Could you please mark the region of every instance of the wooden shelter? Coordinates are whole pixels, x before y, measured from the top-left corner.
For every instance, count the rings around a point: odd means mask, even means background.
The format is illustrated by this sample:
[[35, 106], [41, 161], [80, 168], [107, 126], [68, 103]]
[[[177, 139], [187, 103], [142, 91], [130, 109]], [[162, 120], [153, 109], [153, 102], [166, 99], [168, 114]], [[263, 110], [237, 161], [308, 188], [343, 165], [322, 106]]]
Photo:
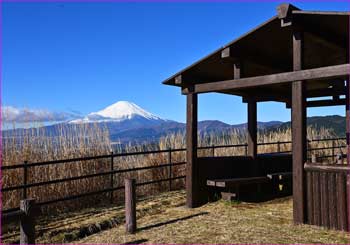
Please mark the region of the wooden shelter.
[[[350, 183], [349, 158], [349, 139], [350, 123], [349, 98], [350, 94], [349, 81], [350, 70], [349, 57], [349, 12], [304, 11], [290, 4], [282, 4], [277, 7], [277, 15], [240, 37], [169, 78], [162, 84], [178, 86], [187, 98], [187, 170], [186, 186], [188, 207], [197, 207], [208, 201], [210, 192], [205, 182], [211, 178], [232, 178], [252, 176], [291, 170], [293, 174], [293, 217], [295, 223], [309, 223], [338, 229], [349, 230], [349, 187]], [[198, 94], [213, 92], [241, 96], [248, 109], [248, 157], [210, 158], [197, 158], [197, 120]], [[312, 107], [332, 106], [346, 104], [347, 163], [341, 166], [316, 164], [310, 165], [307, 160], [306, 109]], [[272, 101], [282, 102], [292, 109], [292, 155], [276, 155], [262, 156], [257, 154], [257, 102]]]

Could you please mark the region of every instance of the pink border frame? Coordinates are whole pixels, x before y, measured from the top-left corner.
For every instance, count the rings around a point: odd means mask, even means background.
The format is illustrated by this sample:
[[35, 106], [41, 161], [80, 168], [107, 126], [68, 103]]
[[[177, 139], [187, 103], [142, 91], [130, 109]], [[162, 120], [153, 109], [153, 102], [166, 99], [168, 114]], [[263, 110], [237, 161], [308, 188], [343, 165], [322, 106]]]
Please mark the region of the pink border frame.
[[[211, 0], [0, 0], [0, 112], [2, 112], [2, 51], [2, 3], [7, 3], [16, 2], [20, 3], [20, 2], [24, 3], [37, 2], [48, 2], [46, 3], [55, 2], [94, 2], [99, 3], [110, 2], [121, 3], [126, 2], [145, 3], [149, 2], [149, 3], [153, 2], [166, 3], [207, 3], [212, 2], [227, 3], [232, 2], [241, 3], [264, 2], [274, 2], [279, 3], [287, 1], [271, 0]], [[293, 3], [296, 2], [348, 2], [350, 7], [350, 0], [294, 0], [292, 1], [288, 1]], [[2, 193], [0, 190], [0, 210], [2, 210]], [[2, 113], [0, 113], [0, 132], [2, 128]], [[2, 172], [0, 167], [0, 186], [2, 186]], [[0, 135], [0, 150], [2, 150], [2, 135]], [[0, 154], [0, 165], [2, 165], [2, 154]], [[0, 232], [2, 227], [1, 222], [1, 217], [0, 220]], [[51, 245], [50, 243], [42, 245]], [[1, 241], [0, 239], [0, 244], [4, 244]], [[73, 242], [68, 244], [74, 244]], [[108, 245], [106, 244], [100, 244], [103, 245]]]

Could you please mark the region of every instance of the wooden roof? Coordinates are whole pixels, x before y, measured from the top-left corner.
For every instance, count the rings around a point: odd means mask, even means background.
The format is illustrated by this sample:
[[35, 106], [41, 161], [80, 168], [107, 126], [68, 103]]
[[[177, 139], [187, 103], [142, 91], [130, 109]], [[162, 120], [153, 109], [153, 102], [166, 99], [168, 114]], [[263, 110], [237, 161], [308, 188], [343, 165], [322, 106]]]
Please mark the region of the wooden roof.
[[[350, 12], [303, 11], [289, 4], [283, 4], [278, 6], [277, 11], [277, 15], [267, 21], [259, 26], [177, 73], [163, 82], [163, 84], [184, 87], [188, 84], [210, 83], [212, 82], [230, 80], [234, 78], [233, 69], [233, 64], [235, 60], [239, 60], [241, 64], [241, 77], [252, 77], [279, 73], [293, 71], [293, 60], [292, 33], [295, 28], [302, 29], [304, 33], [304, 52], [303, 69], [308, 69], [348, 63], [349, 23]], [[248, 88], [220, 92], [244, 96], [247, 95], [262, 94], [280, 97], [290, 97], [290, 88], [284, 84], [280, 84], [261, 88], [258, 92]], [[310, 81], [307, 85], [307, 89], [311, 93], [317, 94], [318, 89], [324, 89], [331, 86], [339, 88], [344, 86], [344, 80], [325, 79], [321, 81]]]

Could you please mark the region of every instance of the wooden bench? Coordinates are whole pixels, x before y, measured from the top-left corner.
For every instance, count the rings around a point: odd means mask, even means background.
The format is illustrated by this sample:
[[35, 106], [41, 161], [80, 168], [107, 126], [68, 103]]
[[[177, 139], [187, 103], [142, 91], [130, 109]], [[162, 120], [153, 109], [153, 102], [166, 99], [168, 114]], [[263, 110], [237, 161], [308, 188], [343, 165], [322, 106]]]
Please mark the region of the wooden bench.
[[288, 180], [292, 178], [292, 172], [277, 172], [279, 173], [275, 173], [267, 174], [267, 178], [271, 179], [272, 180]]
[[220, 179], [207, 180], [207, 185], [210, 186], [220, 187], [225, 188], [236, 187], [240, 185], [256, 184], [265, 183], [269, 181], [269, 180], [267, 177], [263, 176], [259, 177], [252, 177], [240, 178]]
[[293, 175], [292, 172], [279, 172], [277, 173], [272, 173], [267, 175], [267, 176], [272, 182], [274, 184], [272, 185], [278, 187], [273, 189], [273, 193], [276, 195], [283, 193], [286, 189], [290, 185], [291, 181]]
[[[267, 177], [263, 176], [259, 177], [252, 177], [240, 178], [220, 179], [213, 179], [207, 180], [207, 186], [209, 186], [228, 189], [229, 191], [221, 192], [221, 195], [222, 199], [226, 200], [231, 201], [235, 198], [239, 198], [239, 187], [243, 185], [245, 185], [266, 183], [270, 180]], [[235, 191], [235, 192], [230, 191], [234, 187]]]

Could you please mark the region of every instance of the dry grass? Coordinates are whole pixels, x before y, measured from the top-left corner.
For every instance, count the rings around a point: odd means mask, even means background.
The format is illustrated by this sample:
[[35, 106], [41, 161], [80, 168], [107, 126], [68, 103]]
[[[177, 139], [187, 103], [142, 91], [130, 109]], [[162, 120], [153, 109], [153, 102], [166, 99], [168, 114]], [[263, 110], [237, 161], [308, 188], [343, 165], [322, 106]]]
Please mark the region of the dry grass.
[[[2, 158], [2, 166], [20, 164], [25, 161], [34, 162], [63, 159], [85, 156], [107, 154], [110, 150], [110, 145], [108, 131], [95, 125], [81, 125], [72, 125], [72, 128], [62, 127], [58, 127], [58, 137], [52, 137], [44, 128], [34, 128], [21, 132], [15, 137], [3, 139]], [[100, 160], [80, 162], [75, 164], [67, 163], [29, 168], [28, 173], [28, 183], [33, 183], [101, 172], [109, 168], [109, 162], [105, 159]], [[39, 201], [54, 199], [89, 191], [98, 190], [100, 186], [107, 186], [108, 180], [101, 178], [93, 178], [95, 179], [73, 181], [39, 187], [30, 188], [27, 195]], [[2, 172], [2, 187], [20, 185], [23, 183], [23, 169], [16, 169]], [[12, 191], [2, 193], [3, 208], [5, 209], [18, 206], [22, 191]], [[85, 206], [75, 202], [68, 202], [64, 204], [66, 208], [72, 208]], [[93, 199], [89, 199], [93, 205], [96, 203]], [[59, 208], [58, 204], [55, 208]]]
[[[115, 205], [108, 205], [91, 208], [86, 208], [78, 211], [68, 212], [64, 212], [53, 215], [40, 216], [36, 227], [37, 233], [37, 243], [65, 243], [75, 241], [91, 234], [115, 227], [124, 223], [125, 219], [124, 215], [125, 211], [123, 206], [119, 206]], [[175, 207], [179, 205], [183, 205], [183, 198], [184, 192], [182, 191], [166, 192], [159, 196], [153, 196], [138, 200], [137, 217], [139, 219], [145, 216], [149, 216], [161, 213], [163, 208]], [[19, 230], [18, 229], [11, 229], [3, 234], [2, 239], [2, 243], [17, 243], [19, 238]]]
[[[184, 190], [164, 193], [137, 203], [137, 214], [138, 230], [136, 234], [126, 234], [124, 224], [124, 208], [111, 206], [94, 209], [86, 209], [82, 211], [68, 214], [63, 213], [55, 217], [48, 217], [39, 221], [37, 228], [39, 234], [38, 243], [67, 243], [67, 242], [96, 244], [105, 243], [124, 243], [173, 244], [195, 243], [199, 244], [208, 243], [222, 244], [233, 243], [306, 243], [345, 244], [349, 242], [350, 234], [308, 225], [292, 225], [292, 198], [284, 198], [256, 204], [219, 201], [207, 204], [199, 208], [193, 209], [184, 208], [185, 196]], [[14, 242], [17, 234], [6, 234], [3, 243]]]
[[[2, 165], [10, 165], [22, 163], [26, 160], [30, 162], [36, 162], [86, 156], [91, 156], [111, 153], [111, 147], [107, 129], [98, 127], [97, 125], [82, 124], [70, 129], [63, 127], [58, 128], [59, 133], [57, 137], [51, 137], [42, 129], [31, 129], [20, 135], [21, 141], [17, 138], [4, 139], [2, 153]], [[74, 164], [68, 163], [30, 168], [28, 182], [32, 183], [109, 171], [111, 158], [80, 162]], [[63, 197], [76, 194], [110, 188], [110, 180], [108, 176], [102, 176], [88, 179], [66, 182], [38, 187], [30, 188], [28, 196], [34, 198], [39, 202]], [[113, 161], [114, 169], [124, 169], [148, 166], [158, 166], [168, 162], [168, 153], [154, 154], [119, 157], [115, 157]], [[135, 178], [137, 182], [143, 182], [168, 178], [170, 173], [168, 167], [134, 172], [121, 173], [114, 176], [114, 186], [122, 186], [125, 177]], [[245, 132], [241, 130], [234, 130], [228, 134], [222, 135], [202, 135], [199, 139], [199, 146], [224, 145], [244, 144], [246, 141]], [[124, 151], [129, 152], [185, 148], [185, 138], [183, 134], [174, 134], [162, 138], [158, 145], [138, 146], [128, 146]], [[62, 202], [49, 206], [47, 211], [71, 210], [94, 206], [99, 203], [105, 204], [109, 199], [107, 194], [66, 202]], [[291, 130], [271, 132], [260, 131], [258, 137], [259, 142], [291, 141]], [[19, 185], [23, 183], [23, 169], [3, 171], [2, 181], [3, 187]], [[147, 196], [168, 190], [168, 182], [143, 186], [138, 189], [138, 196]], [[22, 191], [3, 192], [3, 208], [6, 209], [18, 206]], [[224, 156], [245, 155], [244, 147], [236, 148], [215, 148], [215, 156]], [[335, 137], [330, 130], [323, 129], [318, 131], [308, 128], [309, 139]], [[172, 162], [185, 162], [185, 151], [172, 153]], [[273, 152], [277, 151], [277, 145], [258, 146], [258, 153]], [[172, 167], [172, 176], [179, 176], [184, 175], [184, 165]], [[331, 146], [331, 141], [325, 142], [313, 143], [311, 147], [322, 147]], [[198, 151], [198, 156], [212, 156], [212, 149]], [[184, 187], [184, 180], [178, 180], [173, 183], [174, 190]], [[114, 195], [114, 201], [123, 200], [123, 191], [116, 191]], [[280, 151], [287, 151], [291, 149], [291, 144], [280, 144]], [[331, 155], [331, 150], [319, 151], [318, 155]], [[117, 148], [117, 152], [122, 150]]]
[[[78, 241], [78, 243], [136, 243], [159, 244], [183, 244], [188, 243], [201, 244], [205, 243], [216, 244], [241, 243], [322, 243], [329, 244], [348, 243], [350, 238], [349, 233], [334, 231], [308, 225], [292, 225], [292, 198], [279, 199], [264, 203], [255, 204], [247, 203], [240, 203], [220, 201], [208, 204], [196, 209], [188, 209], [183, 206], [185, 200], [183, 192], [180, 193], [173, 193], [175, 198], [170, 206], [164, 205], [159, 205], [159, 211], [152, 215], [147, 215], [138, 219], [138, 231], [135, 235], [125, 234], [125, 227], [120, 225], [110, 230], [99, 233]], [[153, 202], [161, 204], [164, 196]], [[182, 198], [177, 197], [182, 194]]]

